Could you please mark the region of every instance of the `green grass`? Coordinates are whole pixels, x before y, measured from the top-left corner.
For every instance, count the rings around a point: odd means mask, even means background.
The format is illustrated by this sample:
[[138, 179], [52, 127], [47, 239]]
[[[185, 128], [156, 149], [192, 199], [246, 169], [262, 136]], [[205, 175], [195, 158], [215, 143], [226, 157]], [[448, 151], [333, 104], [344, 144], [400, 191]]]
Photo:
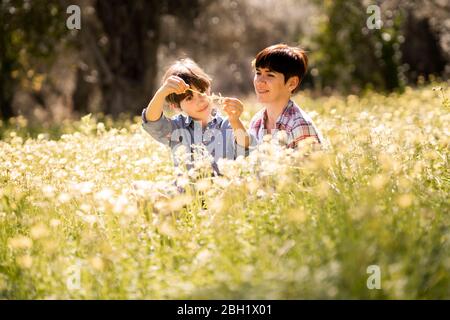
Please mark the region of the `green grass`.
[[[297, 102], [312, 115], [316, 124], [331, 144], [328, 150], [310, 153], [307, 143], [294, 153], [268, 143], [245, 159], [221, 163], [224, 177], [210, 178], [207, 168], [199, 167], [197, 175], [181, 170], [180, 175], [173, 168], [169, 150], [155, 142], [140, 127], [139, 118], [133, 123], [101, 125], [91, 118], [56, 129], [53, 136], [29, 134], [24, 126], [3, 127], [0, 148], [0, 298], [7, 299], [230, 299], [300, 299], [324, 298], [411, 299], [450, 299], [449, 132], [449, 109], [442, 97], [429, 86], [387, 96], [372, 93], [365, 96], [332, 97], [313, 99], [306, 94], [297, 98]], [[381, 273], [381, 290], [369, 290], [366, 285], [369, 265], [379, 265]], [[177, 194], [174, 180], [186, 185], [186, 194]], [[251, 104], [243, 118], [248, 121], [255, 110]]]

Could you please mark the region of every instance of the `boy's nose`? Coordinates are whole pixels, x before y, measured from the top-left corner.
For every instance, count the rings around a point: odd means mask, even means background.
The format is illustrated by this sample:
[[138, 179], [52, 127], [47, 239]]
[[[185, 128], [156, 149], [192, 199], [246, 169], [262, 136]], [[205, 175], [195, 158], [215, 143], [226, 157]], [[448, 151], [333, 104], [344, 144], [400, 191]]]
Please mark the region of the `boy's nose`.
[[264, 77], [260, 76], [258, 77], [256, 77], [255, 82], [258, 83], [265, 83], [266, 81], [266, 79]]

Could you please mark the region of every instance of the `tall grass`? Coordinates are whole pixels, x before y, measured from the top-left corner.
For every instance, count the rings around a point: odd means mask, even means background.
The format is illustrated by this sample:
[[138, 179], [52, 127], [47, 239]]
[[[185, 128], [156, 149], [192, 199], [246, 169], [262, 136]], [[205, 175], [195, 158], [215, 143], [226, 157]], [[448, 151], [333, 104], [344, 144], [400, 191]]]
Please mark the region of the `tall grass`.
[[[220, 162], [223, 177], [211, 178], [207, 161], [197, 161], [195, 170], [174, 169], [169, 150], [155, 142], [142, 130], [138, 119], [119, 128], [112, 128], [89, 117], [71, 127], [56, 140], [45, 134], [30, 137], [10, 128], [4, 131], [0, 149], [0, 298], [13, 299], [146, 299], [183, 298], [216, 299], [378, 298], [389, 299], [449, 298], [450, 294], [449, 111], [441, 96], [429, 86], [387, 96], [372, 93], [365, 96], [332, 97], [316, 99], [300, 96], [296, 100], [310, 115], [329, 142], [328, 150], [311, 152], [307, 141], [296, 151], [284, 149], [275, 143], [267, 142], [247, 158]], [[369, 290], [367, 267], [378, 265], [381, 272], [381, 289]], [[175, 182], [186, 189], [185, 193], [178, 193]], [[247, 120], [255, 110], [248, 106]]]

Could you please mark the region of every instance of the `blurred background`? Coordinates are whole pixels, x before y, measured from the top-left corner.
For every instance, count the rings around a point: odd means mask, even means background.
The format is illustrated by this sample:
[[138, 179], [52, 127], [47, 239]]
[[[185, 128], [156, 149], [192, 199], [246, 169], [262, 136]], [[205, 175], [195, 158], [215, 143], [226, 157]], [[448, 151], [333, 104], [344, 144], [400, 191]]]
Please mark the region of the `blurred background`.
[[[370, 90], [386, 92], [400, 91], [407, 85], [415, 85], [435, 79], [447, 80], [450, 73], [450, 2], [443, 0], [387, 1], [343, 0], [326, 1], [310, 0], [177, 0], [125, 0], [33, 1], [0, 0], [0, 115], [3, 121], [19, 115], [31, 123], [47, 125], [77, 118], [90, 112], [113, 116], [138, 116], [160, 84], [160, 79], [167, 66], [177, 58], [191, 57], [213, 77], [213, 92], [250, 100], [253, 93], [251, 62], [256, 53], [265, 47], [279, 42], [301, 46], [309, 52], [310, 64], [308, 75], [302, 86], [313, 95], [358, 94]], [[366, 23], [371, 14], [367, 13], [367, 7], [374, 4], [379, 6], [383, 26], [379, 29], [369, 29]], [[73, 4], [81, 9], [81, 29], [69, 30], [65, 23], [71, 15], [66, 9]]]

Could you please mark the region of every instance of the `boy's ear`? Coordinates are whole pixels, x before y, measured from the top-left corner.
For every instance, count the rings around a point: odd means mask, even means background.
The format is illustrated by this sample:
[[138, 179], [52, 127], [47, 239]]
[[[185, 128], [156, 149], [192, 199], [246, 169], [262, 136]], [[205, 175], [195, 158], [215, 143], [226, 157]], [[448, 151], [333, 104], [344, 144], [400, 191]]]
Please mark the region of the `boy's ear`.
[[298, 76], [293, 76], [289, 78], [287, 84], [291, 93], [292, 93], [294, 89], [296, 89], [300, 82], [300, 80]]
[[177, 105], [174, 103], [169, 103], [169, 105], [170, 109], [175, 110], [177, 109]]

